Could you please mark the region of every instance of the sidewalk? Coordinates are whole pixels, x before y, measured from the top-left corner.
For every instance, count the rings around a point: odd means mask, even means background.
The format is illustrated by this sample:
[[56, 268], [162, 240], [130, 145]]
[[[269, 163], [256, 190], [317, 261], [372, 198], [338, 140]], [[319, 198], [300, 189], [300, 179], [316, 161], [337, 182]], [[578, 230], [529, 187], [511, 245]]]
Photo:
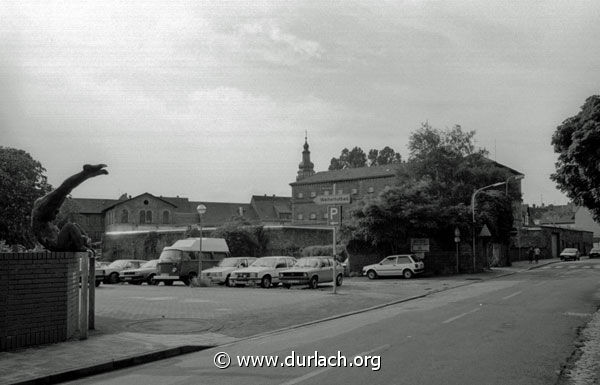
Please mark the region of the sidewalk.
[[[511, 267], [494, 268], [484, 273], [410, 280], [388, 279], [369, 281], [364, 278], [347, 279], [336, 296], [330, 294], [331, 288], [326, 285], [318, 291], [284, 291], [280, 288], [260, 292], [266, 295], [284, 295], [305, 296], [307, 300], [273, 308], [263, 308], [252, 311], [245, 309], [240, 312], [216, 317], [214, 309], [209, 308], [204, 318], [198, 318], [194, 315], [174, 313], [172, 318], [155, 318], [142, 314], [136, 319], [118, 319], [97, 311], [97, 330], [91, 332], [89, 338], [83, 341], [77, 340], [16, 351], [0, 353], [0, 384], [29, 383], [53, 383], [75, 379], [88, 375], [143, 363], [233, 342], [251, 336], [318, 322], [324, 319], [338, 317], [406, 301], [454, 288], [525, 271], [560, 261], [553, 259], [530, 265], [527, 261], [514, 262]], [[196, 302], [204, 304], [201, 294], [210, 295], [223, 291], [206, 292], [196, 291]], [[144, 334], [141, 328], [131, 328], [131, 324], [152, 322]], [[244, 290], [262, 290], [258, 289], [239, 289]]]

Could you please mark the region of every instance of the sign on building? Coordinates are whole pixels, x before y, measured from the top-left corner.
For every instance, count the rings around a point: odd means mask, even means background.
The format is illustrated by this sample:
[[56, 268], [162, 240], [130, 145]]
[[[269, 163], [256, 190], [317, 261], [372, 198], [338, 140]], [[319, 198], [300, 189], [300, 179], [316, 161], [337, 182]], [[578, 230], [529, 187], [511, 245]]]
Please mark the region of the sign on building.
[[427, 238], [411, 238], [411, 251], [415, 253], [429, 252], [429, 239]]
[[313, 202], [320, 205], [336, 205], [347, 204], [351, 203], [351, 194], [338, 194], [336, 195], [320, 195], [314, 198]]

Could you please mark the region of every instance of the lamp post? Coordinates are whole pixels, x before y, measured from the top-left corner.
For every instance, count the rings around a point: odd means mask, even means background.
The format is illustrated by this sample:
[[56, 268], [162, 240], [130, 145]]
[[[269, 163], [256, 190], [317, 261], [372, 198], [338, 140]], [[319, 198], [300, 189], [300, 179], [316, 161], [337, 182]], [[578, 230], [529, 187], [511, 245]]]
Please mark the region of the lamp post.
[[459, 271], [459, 251], [460, 235], [460, 231], [458, 227], [456, 227], [454, 231], [454, 240], [456, 244], [456, 272], [458, 275]]
[[202, 269], [202, 258], [203, 254], [202, 249], [202, 215], [206, 213], [207, 207], [203, 204], [199, 204], [196, 209], [199, 215], [199, 230], [200, 234], [199, 243], [199, 247], [200, 251], [198, 261], [199, 266], [198, 267], [198, 277], [200, 277], [201, 267]]
[[471, 198], [472, 218], [472, 224], [473, 228], [472, 232], [473, 254], [472, 258], [473, 262], [473, 272], [477, 271], [476, 270], [476, 246], [475, 223], [475, 203], [476, 195], [480, 192], [486, 189], [500, 186], [508, 182], [504, 181], [503, 182], [499, 182], [491, 185], [485, 186], [474, 191]]

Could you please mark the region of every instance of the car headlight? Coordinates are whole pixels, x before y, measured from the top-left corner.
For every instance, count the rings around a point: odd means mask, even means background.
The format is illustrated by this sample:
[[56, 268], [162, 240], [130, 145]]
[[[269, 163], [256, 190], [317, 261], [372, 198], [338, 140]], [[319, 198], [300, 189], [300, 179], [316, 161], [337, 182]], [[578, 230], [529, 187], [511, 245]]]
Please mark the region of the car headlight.
[[172, 271], [174, 274], [177, 270], [177, 268], [175, 267], [174, 268], [173, 266]]
[[308, 273], [306, 272], [304, 272], [303, 275], [304, 277], [308, 277]]
[[283, 273], [279, 273], [279, 277], [282, 278], [283, 278]]
[[250, 277], [257, 278], [258, 277], [258, 273], [252, 273], [251, 272]]

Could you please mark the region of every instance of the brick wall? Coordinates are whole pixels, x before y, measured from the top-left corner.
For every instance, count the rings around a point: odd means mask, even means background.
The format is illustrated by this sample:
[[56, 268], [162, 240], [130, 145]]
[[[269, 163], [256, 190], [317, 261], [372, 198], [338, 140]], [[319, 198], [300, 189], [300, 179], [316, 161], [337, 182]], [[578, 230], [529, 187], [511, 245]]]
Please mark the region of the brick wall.
[[0, 351], [12, 350], [41, 344], [61, 342], [73, 336], [77, 328], [78, 290], [78, 257], [76, 253], [0, 253]]

